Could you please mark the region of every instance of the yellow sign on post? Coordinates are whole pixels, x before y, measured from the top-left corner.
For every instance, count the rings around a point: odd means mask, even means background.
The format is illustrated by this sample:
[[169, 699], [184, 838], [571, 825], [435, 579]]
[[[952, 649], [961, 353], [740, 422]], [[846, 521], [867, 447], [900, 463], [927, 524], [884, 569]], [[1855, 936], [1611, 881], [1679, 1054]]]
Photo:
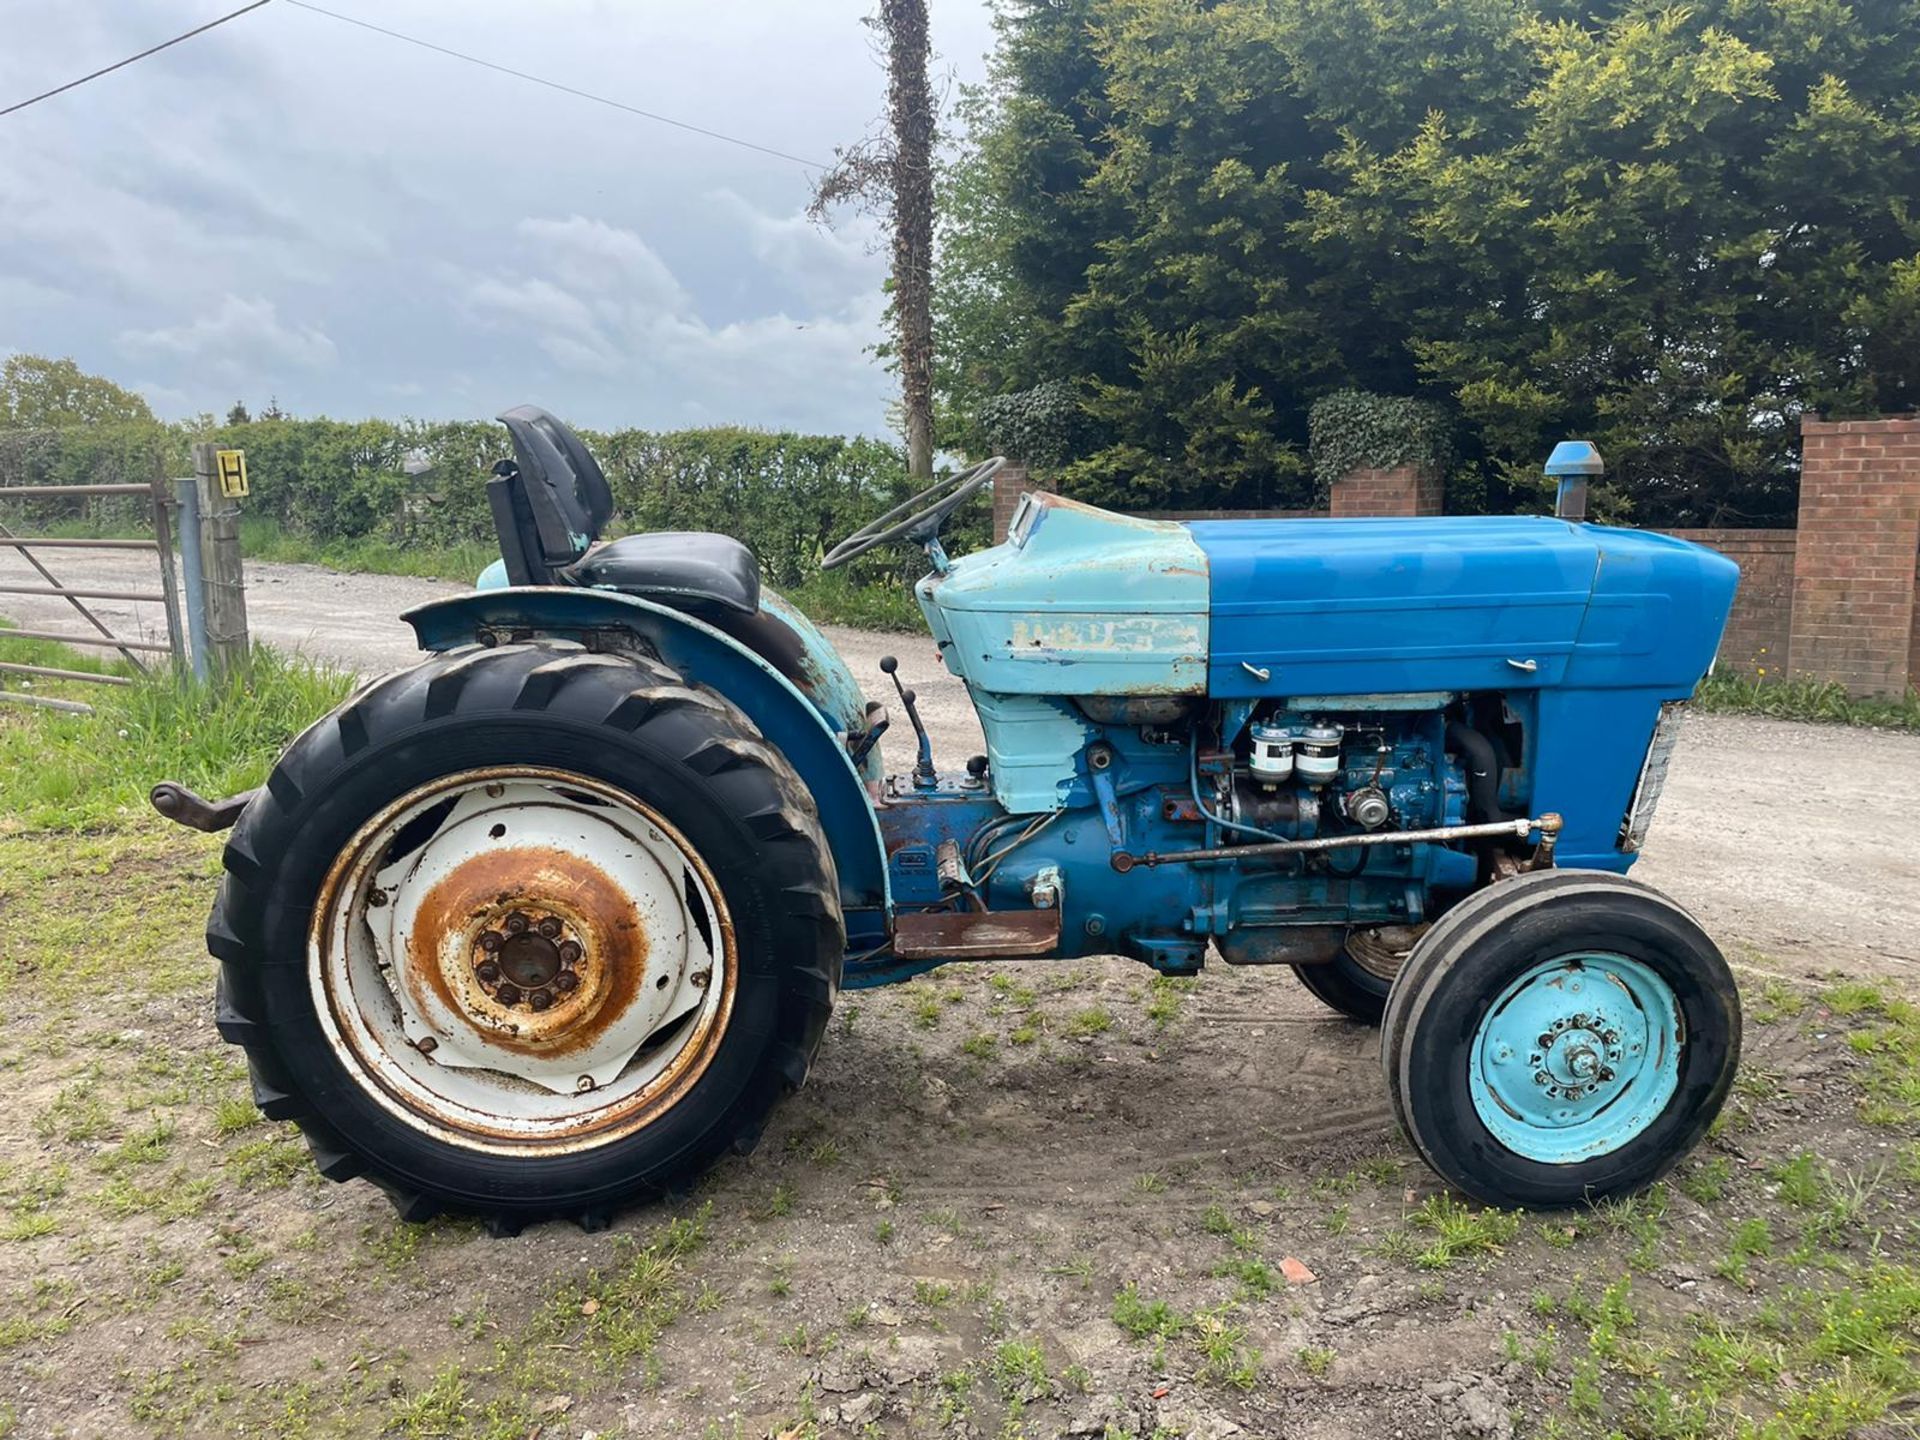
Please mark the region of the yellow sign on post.
[[233, 499], [246, 497], [249, 493], [247, 472], [244, 451], [239, 449], [225, 449], [216, 452], [217, 470], [223, 497]]

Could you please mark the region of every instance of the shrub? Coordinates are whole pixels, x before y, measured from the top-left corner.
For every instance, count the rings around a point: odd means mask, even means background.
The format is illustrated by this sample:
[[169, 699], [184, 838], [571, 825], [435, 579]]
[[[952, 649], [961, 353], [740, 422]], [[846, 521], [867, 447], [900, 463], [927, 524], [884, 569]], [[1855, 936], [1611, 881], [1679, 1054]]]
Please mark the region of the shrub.
[[[386, 546], [455, 551], [463, 545], [492, 543], [493, 531], [484, 485], [491, 462], [511, 452], [506, 432], [492, 423], [279, 418], [213, 428], [147, 422], [0, 433], [0, 487], [93, 482], [148, 483], [160, 468], [169, 476], [187, 473], [191, 443], [204, 439], [247, 450], [251, 494], [244, 507], [256, 535], [267, 527], [324, 555], [329, 547], [371, 549]], [[911, 494], [900, 448], [875, 439], [716, 428], [662, 433], [628, 430], [583, 435], [607, 474], [616, 505], [610, 535], [647, 530], [716, 530], [739, 537], [755, 551], [771, 584], [798, 588], [817, 578], [819, 557], [834, 541]], [[144, 499], [22, 501], [8, 511], [39, 531], [59, 527], [139, 533], [149, 521]], [[852, 582], [899, 588], [898, 554], [881, 553], [849, 570]], [[985, 533], [976, 514], [949, 527], [959, 549]]]
[[1323, 494], [1331, 484], [1356, 470], [1414, 466], [1437, 473], [1444, 472], [1450, 455], [1450, 436], [1446, 414], [1439, 407], [1420, 400], [1345, 389], [1326, 396], [1312, 405], [1309, 415], [1311, 457], [1316, 482]]

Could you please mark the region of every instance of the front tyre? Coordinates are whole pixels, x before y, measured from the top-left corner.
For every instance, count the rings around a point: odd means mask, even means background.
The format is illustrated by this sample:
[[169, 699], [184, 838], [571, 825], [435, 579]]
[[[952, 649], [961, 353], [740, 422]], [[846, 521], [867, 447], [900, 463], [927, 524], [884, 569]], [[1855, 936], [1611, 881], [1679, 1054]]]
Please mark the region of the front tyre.
[[1732, 975], [1715, 945], [1681, 907], [1654, 890], [1608, 873], [1568, 871], [1532, 874], [1497, 883], [1449, 912], [1425, 935], [1394, 984], [1385, 1019], [1382, 1056], [1395, 1109], [1414, 1144], [1442, 1179], [1490, 1204], [1548, 1209], [1632, 1193], [1652, 1183], [1702, 1139], [1731, 1088], [1740, 1048], [1741, 1016]]
[[721, 1155], [751, 1149], [775, 1100], [803, 1082], [835, 995], [844, 945], [834, 869], [805, 786], [737, 708], [658, 665], [547, 642], [448, 653], [368, 688], [298, 738], [234, 830], [208, 942], [220, 962], [220, 1031], [247, 1051], [257, 1104], [272, 1118], [297, 1120], [329, 1179], [370, 1178], [412, 1219], [446, 1208], [481, 1213], [503, 1232], [555, 1213], [602, 1225], [620, 1202], [684, 1185]]

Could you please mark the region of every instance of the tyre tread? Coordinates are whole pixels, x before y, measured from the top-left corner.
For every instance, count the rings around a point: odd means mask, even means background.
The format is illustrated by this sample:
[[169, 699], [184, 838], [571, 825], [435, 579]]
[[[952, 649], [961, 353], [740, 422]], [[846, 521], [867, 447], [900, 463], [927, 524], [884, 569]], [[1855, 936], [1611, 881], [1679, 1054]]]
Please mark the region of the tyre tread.
[[[387, 1194], [401, 1218], [418, 1222], [449, 1208], [478, 1212], [495, 1234], [512, 1234], [540, 1218], [570, 1218], [586, 1229], [605, 1228], [622, 1202], [671, 1189], [724, 1154], [750, 1152], [780, 1096], [803, 1086], [837, 994], [845, 945], [834, 866], [805, 784], [738, 708], [651, 658], [594, 653], [566, 642], [462, 647], [369, 686], [294, 741], [227, 841], [222, 881], [207, 926], [207, 949], [223, 963], [215, 1009], [220, 1034], [246, 1052], [255, 1103], [266, 1116], [299, 1124], [320, 1172], [331, 1180], [365, 1178]], [[465, 713], [549, 709], [610, 731], [609, 744], [634, 739], [658, 747], [710, 783], [757, 849], [768, 879], [763, 892], [777, 904], [773, 933], [783, 937], [777, 1028], [762, 1052], [758, 1074], [698, 1150], [676, 1158], [676, 1175], [637, 1176], [618, 1196], [542, 1204], [434, 1194], [411, 1178], [382, 1172], [380, 1161], [327, 1120], [288, 1078], [278, 1056], [258, 976], [263, 966], [293, 963], [265, 948], [270, 867], [261, 857], [279, 857], [298, 832], [307, 797], [318, 801], [368, 747]]]

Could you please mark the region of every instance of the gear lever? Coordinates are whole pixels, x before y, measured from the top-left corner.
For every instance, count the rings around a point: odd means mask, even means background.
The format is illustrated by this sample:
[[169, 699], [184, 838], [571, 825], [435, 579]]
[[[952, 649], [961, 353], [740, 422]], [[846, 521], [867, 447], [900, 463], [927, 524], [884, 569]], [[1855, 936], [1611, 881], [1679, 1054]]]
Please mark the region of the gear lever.
[[918, 757], [912, 773], [913, 784], [920, 788], [932, 788], [937, 781], [929, 735], [917, 711], [915, 692], [904, 687], [898, 675], [898, 660], [892, 656], [883, 656], [878, 663], [881, 671], [892, 679], [904, 709], [918, 739]]

